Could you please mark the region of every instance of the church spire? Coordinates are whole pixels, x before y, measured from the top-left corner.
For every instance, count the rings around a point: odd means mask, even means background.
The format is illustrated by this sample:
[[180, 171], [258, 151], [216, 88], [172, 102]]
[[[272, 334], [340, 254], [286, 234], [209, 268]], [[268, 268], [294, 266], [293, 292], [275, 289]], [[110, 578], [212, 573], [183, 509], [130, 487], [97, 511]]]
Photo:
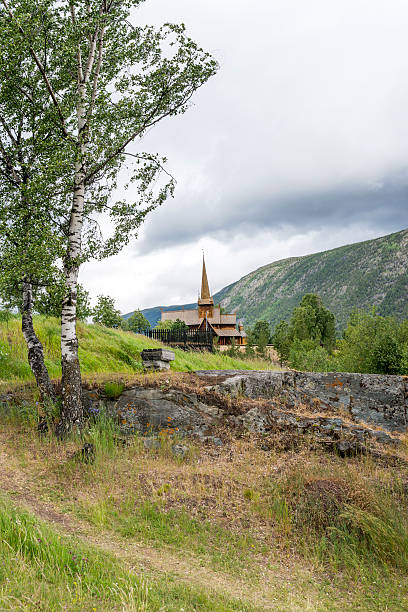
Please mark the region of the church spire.
[[208, 280], [207, 275], [205, 263], [204, 254], [203, 252], [203, 263], [202, 274], [201, 295], [201, 300], [209, 299], [211, 296], [209, 288]]

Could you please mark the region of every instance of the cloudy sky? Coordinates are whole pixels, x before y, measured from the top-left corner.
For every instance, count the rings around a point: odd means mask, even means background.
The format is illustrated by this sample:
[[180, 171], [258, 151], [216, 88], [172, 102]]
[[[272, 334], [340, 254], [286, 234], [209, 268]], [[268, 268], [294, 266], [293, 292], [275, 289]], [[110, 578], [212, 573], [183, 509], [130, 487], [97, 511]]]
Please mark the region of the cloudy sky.
[[219, 61], [220, 71], [195, 97], [192, 106], [184, 116], [169, 119], [152, 130], [145, 139], [142, 148], [167, 156], [167, 167], [177, 179], [176, 194], [148, 218], [137, 240], [128, 246], [119, 256], [86, 265], [80, 279], [95, 297], [99, 293], [112, 295], [122, 312], [152, 306], [195, 301], [200, 280], [202, 248], [205, 252], [211, 289], [216, 291], [262, 265], [286, 257], [310, 253], [387, 234], [408, 227], [408, 0], [187, 0], [148, 0], [132, 15], [135, 23], [185, 22], [189, 34]]

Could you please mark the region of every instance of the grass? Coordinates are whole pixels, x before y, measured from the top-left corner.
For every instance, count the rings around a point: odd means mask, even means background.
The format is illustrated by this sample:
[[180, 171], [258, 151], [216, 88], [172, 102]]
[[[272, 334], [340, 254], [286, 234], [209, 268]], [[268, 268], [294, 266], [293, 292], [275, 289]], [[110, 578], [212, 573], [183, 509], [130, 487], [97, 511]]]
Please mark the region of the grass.
[[19, 510], [3, 497], [0, 501], [0, 528], [2, 536], [0, 543], [0, 610], [50, 611], [62, 610], [76, 612], [80, 610], [110, 611], [115, 610], [138, 611], [165, 611], [195, 610], [224, 612], [251, 610], [245, 603], [208, 593], [166, 580], [158, 580], [154, 577], [131, 571], [111, 555], [85, 544], [76, 538], [63, 537], [51, 527], [25, 511]]
[[270, 505], [271, 513], [277, 524], [285, 534], [295, 535], [305, 555], [316, 560], [336, 571], [341, 570], [364, 575], [373, 568], [389, 569], [393, 568], [406, 573], [408, 569], [408, 519], [407, 512], [408, 500], [402, 479], [395, 475], [391, 480], [386, 472], [379, 481], [366, 477], [373, 468], [368, 460], [366, 470], [332, 468], [328, 473], [326, 462], [322, 470], [316, 462], [306, 471], [303, 465], [294, 465], [280, 480], [271, 482]]
[[106, 395], [108, 399], [114, 400], [118, 398], [122, 393], [125, 387], [123, 383], [113, 382], [107, 382], [109, 383], [105, 383], [104, 388], [105, 395]]
[[[249, 534], [238, 534], [211, 522], [191, 517], [184, 509], [167, 509], [166, 504], [173, 492], [170, 482], [164, 482], [155, 490], [150, 498], [142, 499], [140, 494], [134, 496], [128, 488], [125, 492], [125, 497], [104, 494], [100, 498], [96, 490], [93, 496], [73, 505], [72, 512], [80, 518], [84, 518], [98, 528], [112, 530], [124, 538], [141, 540], [158, 548], [166, 547], [176, 552], [180, 550], [205, 560], [208, 565], [214, 569], [237, 575], [244, 573], [256, 574], [255, 556], [267, 552], [264, 546]], [[117, 424], [102, 412], [93, 421], [83, 439], [93, 444], [96, 453], [94, 465], [90, 466], [88, 472], [95, 485], [97, 474], [103, 473], [106, 477], [109, 465], [121, 459], [115, 440], [119, 433]], [[180, 464], [180, 460], [173, 457], [170, 450], [174, 437], [159, 436], [160, 444], [159, 454], [163, 461]], [[141, 440], [134, 438], [132, 451], [137, 455], [141, 453]], [[194, 449], [188, 456], [194, 456]], [[242, 494], [247, 498], [246, 489]]]
[[[168, 548], [176, 552], [182, 550], [184, 554], [199, 558], [213, 569], [237, 575], [247, 574], [255, 578], [258, 570], [255, 557], [267, 550], [256, 539], [247, 534], [236, 534], [211, 522], [194, 519], [186, 511], [165, 510], [165, 503], [161, 503], [158, 499], [153, 501], [147, 500], [141, 503], [131, 498], [116, 506], [112, 497], [95, 503], [84, 504], [74, 509], [78, 516], [85, 518], [99, 528], [111, 529], [124, 538], [141, 540], [159, 548]], [[166, 493], [165, 485], [156, 492], [160, 497]]]
[[[98, 600], [97, 580], [85, 573], [81, 580], [81, 597], [86, 604], [78, 609], [90, 609], [96, 600], [99, 609], [135, 609], [121, 603], [121, 597], [142, 597], [146, 579], [149, 584], [149, 610], [210, 610], [338, 610], [403, 611], [408, 607], [408, 498], [405, 487], [407, 468], [382, 466], [367, 458], [346, 459], [301, 449], [296, 452], [263, 452], [254, 440], [244, 438], [234, 441], [215, 453], [197, 448], [187, 461], [179, 461], [163, 449], [147, 451], [137, 436], [127, 448], [114, 445], [116, 429], [105, 416], [95, 419], [85, 436], [96, 446], [96, 463], [84, 465], [73, 456], [84, 440], [74, 439], [61, 444], [51, 436], [37, 437], [29, 418], [4, 420], [0, 415], [0, 442], [8, 458], [3, 467], [17, 485], [15, 493], [19, 497], [23, 481], [33, 497], [77, 523], [82, 533], [86, 524], [94, 540], [101, 537], [119, 552], [119, 561], [104, 561], [104, 570], [112, 573], [100, 575], [106, 599]], [[59, 572], [52, 581], [50, 577], [66, 553], [52, 552], [39, 558], [20, 554], [28, 568], [18, 566], [18, 571], [26, 572], [31, 584], [22, 580], [20, 596], [15, 583], [15, 597], [36, 593], [45, 609], [53, 609], [53, 595], [75, 610], [73, 582], [78, 582], [72, 564], [68, 574]], [[147, 575], [137, 571], [124, 582], [123, 572], [127, 554], [132, 558], [133, 567], [137, 567], [137, 558], [147, 558], [152, 566]], [[155, 571], [164, 571], [174, 577], [173, 588], [184, 593], [175, 607], [171, 590], [157, 587]], [[45, 563], [47, 558], [53, 559], [52, 569], [39, 571], [45, 585], [35, 582], [29, 564]], [[79, 559], [93, 557], [90, 552], [70, 542], [68, 547]], [[222, 598], [199, 599], [210, 584]], [[107, 580], [121, 585], [120, 591], [110, 592]], [[13, 584], [11, 561], [4, 574]], [[36, 530], [29, 527], [36, 547]], [[245, 603], [237, 604], [233, 597], [239, 596]], [[53, 593], [44, 589], [51, 584]]]
[[[156, 341], [128, 332], [78, 322], [77, 329], [79, 341], [79, 357], [83, 374], [121, 373], [126, 374], [134, 374], [142, 371], [142, 364], [140, 354], [143, 349], [164, 346]], [[34, 380], [27, 360], [27, 350], [21, 331], [21, 321], [19, 317], [13, 317], [7, 322], [0, 322], [0, 381], [20, 382]], [[198, 370], [231, 369], [272, 369], [271, 362], [258, 359], [248, 360], [233, 358], [221, 353], [198, 352], [188, 352], [175, 348], [175, 360], [171, 365], [172, 370], [182, 372]], [[57, 378], [61, 375], [60, 356], [60, 325], [57, 319], [36, 316], [34, 320], [35, 329], [43, 345], [46, 365], [52, 378]]]

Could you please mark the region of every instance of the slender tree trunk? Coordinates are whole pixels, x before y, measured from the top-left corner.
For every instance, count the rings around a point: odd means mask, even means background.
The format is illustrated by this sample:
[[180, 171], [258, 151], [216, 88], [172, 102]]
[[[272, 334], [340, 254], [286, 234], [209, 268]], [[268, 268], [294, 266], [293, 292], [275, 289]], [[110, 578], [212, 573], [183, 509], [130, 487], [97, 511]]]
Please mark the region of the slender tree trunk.
[[95, 34], [91, 42], [85, 70], [82, 63], [80, 46], [78, 50], [78, 97], [77, 112], [78, 144], [77, 159], [75, 167], [73, 200], [70, 221], [67, 253], [64, 264], [66, 287], [66, 294], [62, 304], [61, 337], [62, 384], [62, 393], [63, 399], [61, 417], [56, 430], [57, 437], [64, 437], [75, 426], [81, 428], [83, 420], [82, 388], [80, 366], [78, 356], [78, 341], [76, 333], [77, 284], [82, 247], [82, 234], [85, 193], [86, 161], [89, 145], [89, 127], [87, 115], [87, 101], [89, 81], [95, 61], [97, 48], [99, 44], [96, 72], [93, 80], [91, 97], [88, 101], [88, 112], [91, 117], [94, 100], [97, 92], [98, 78], [102, 60], [104, 27], [99, 32]]
[[62, 306], [61, 331], [62, 394], [62, 407], [61, 418], [56, 431], [58, 437], [65, 437], [74, 426], [81, 428], [83, 420], [82, 389], [81, 376], [78, 354], [78, 342], [76, 331], [77, 284], [79, 269], [78, 259], [81, 254], [81, 245], [83, 218], [83, 212], [85, 188], [84, 181], [84, 173], [77, 163], [76, 179], [79, 179], [75, 188], [70, 223], [68, 254], [64, 266], [66, 286], [66, 292]]
[[43, 347], [34, 330], [32, 316], [32, 287], [30, 282], [25, 281], [23, 284], [22, 324], [22, 330], [28, 349], [28, 362], [35, 377], [40, 394], [41, 401], [48, 400], [53, 401], [55, 398], [53, 386], [49, 377], [49, 374], [44, 362], [44, 356]]
[[71, 217], [70, 227], [68, 256], [64, 266], [66, 286], [66, 292], [62, 306], [61, 331], [62, 394], [62, 407], [61, 418], [56, 431], [58, 437], [65, 437], [74, 425], [80, 429], [83, 421], [82, 388], [81, 375], [78, 354], [78, 342], [76, 330], [77, 283], [79, 267], [75, 260], [80, 256], [81, 250], [82, 218], [84, 198], [84, 182], [76, 186]]
[[78, 158], [75, 169], [73, 201], [70, 220], [67, 254], [64, 264], [66, 291], [62, 306], [61, 331], [62, 396], [62, 406], [61, 417], [56, 429], [57, 436], [61, 438], [67, 435], [73, 427], [81, 429], [83, 421], [82, 386], [80, 367], [78, 355], [78, 342], [76, 329], [77, 285], [82, 244], [82, 233], [85, 191], [85, 161], [87, 149], [85, 105], [83, 101], [85, 97], [85, 88], [80, 87], [79, 94], [80, 102], [77, 109], [79, 144]]

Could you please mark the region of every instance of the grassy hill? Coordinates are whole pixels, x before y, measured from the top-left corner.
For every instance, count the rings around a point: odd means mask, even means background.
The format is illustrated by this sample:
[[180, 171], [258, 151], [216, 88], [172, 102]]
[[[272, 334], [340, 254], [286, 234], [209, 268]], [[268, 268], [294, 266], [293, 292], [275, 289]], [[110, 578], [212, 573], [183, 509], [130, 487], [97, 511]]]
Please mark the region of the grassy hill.
[[[78, 322], [79, 356], [83, 374], [116, 373], [130, 374], [142, 371], [140, 352], [144, 349], [163, 345], [144, 336], [96, 325], [90, 325]], [[21, 321], [19, 317], [14, 317], [8, 323], [0, 322], [0, 381], [20, 381], [32, 379], [32, 374], [28, 364], [26, 346], [21, 331]], [[175, 349], [176, 358], [170, 367], [175, 371], [189, 371], [201, 369], [265, 369], [271, 367], [271, 363], [260, 360], [245, 360], [232, 358], [218, 353], [213, 354], [204, 352], [186, 352], [180, 349]], [[34, 325], [44, 347], [45, 361], [51, 377], [56, 378], [61, 375], [60, 358], [60, 325], [57, 319], [36, 316], [34, 320]]]
[[[261, 318], [269, 321], [273, 327], [282, 319], [287, 319], [304, 294], [310, 292], [317, 293], [322, 296], [325, 306], [334, 312], [339, 328], [343, 328], [351, 311], [356, 308], [369, 308], [375, 305], [380, 314], [408, 318], [408, 229], [376, 239], [349, 245], [323, 252], [301, 257], [295, 257], [274, 262], [258, 269], [218, 292], [214, 297], [216, 303], [220, 302], [227, 311], [236, 311], [246, 324], [250, 325]], [[146, 309], [144, 313], [154, 326], [160, 317], [160, 309]]]

